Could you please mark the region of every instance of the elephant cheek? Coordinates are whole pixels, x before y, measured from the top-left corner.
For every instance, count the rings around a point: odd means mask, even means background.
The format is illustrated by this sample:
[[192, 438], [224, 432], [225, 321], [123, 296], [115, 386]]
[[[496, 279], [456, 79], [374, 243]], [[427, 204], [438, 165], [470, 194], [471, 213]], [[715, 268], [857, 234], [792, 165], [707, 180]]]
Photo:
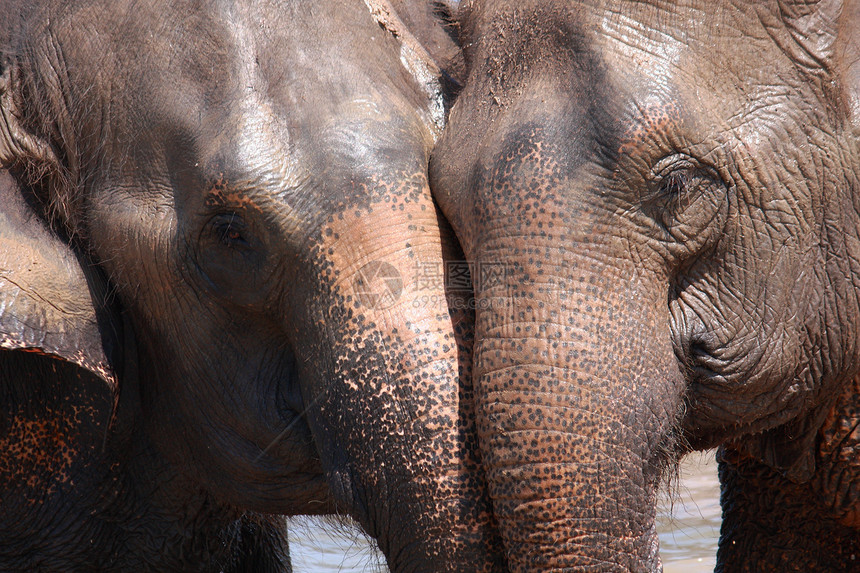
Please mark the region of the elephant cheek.
[[[677, 423], [681, 411], [682, 377], [671, 347], [667, 305], [646, 277], [631, 269], [611, 269], [589, 260], [572, 258], [536, 269], [520, 261], [502, 284], [484, 290], [479, 297], [475, 358], [479, 440], [487, 471], [490, 493], [513, 571], [583, 570], [597, 567], [602, 571], [652, 571], [659, 568], [658, 544], [654, 522], [657, 490], [661, 475], [674, 453]], [[547, 284], [568, 286], [548, 289]]]

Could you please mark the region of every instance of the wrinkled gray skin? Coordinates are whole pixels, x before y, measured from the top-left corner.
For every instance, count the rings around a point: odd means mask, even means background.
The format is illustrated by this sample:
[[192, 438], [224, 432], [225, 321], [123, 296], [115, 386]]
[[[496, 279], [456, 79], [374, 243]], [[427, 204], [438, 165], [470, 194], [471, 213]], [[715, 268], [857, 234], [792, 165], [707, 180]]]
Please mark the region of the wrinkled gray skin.
[[[860, 543], [857, 396], [851, 385], [860, 365], [858, 294], [860, 285], [860, 214], [858, 128], [857, 6], [839, 1], [580, 2], [476, 0], [464, 3], [456, 19], [469, 71], [431, 162], [431, 189], [476, 268], [505, 264], [505, 280], [476, 277], [477, 319], [474, 355], [477, 426], [493, 504], [513, 571], [656, 571], [660, 566], [654, 521], [656, 492], [667, 471], [685, 451], [729, 443], [723, 457], [727, 525], [719, 558], [727, 570], [849, 570]], [[793, 545], [791, 529], [803, 515], [803, 534], [822, 541]], [[754, 498], [775, 500], [774, 505], [744, 514], [742, 507]], [[791, 506], [779, 504], [797, 491], [806, 493]], [[799, 550], [779, 563], [778, 552], [788, 546]]]
[[[9, 168], [44, 219], [65, 235], [84, 263], [103, 274], [137, 344], [132, 362], [112, 366], [139, 379], [141, 418], [158, 451], [191, 482], [231, 508], [271, 513], [348, 512], [377, 540], [393, 571], [490, 571], [501, 567], [475, 444], [467, 378], [460, 379], [460, 345], [469, 345], [469, 321], [449, 314], [440, 280], [422, 284], [416, 268], [437, 268], [455, 252], [449, 231], [441, 228], [425, 177], [428, 158], [441, 121], [441, 97], [435, 64], [385, 3], [347, 0], [320, 3], [200, 1], [91, 1], [3, 2], [0, 11], [7, 17], [0, 82], [0, 163]], [[73, 353], [77, 364], [91, 368], [95, 360]], [[23, 344], [43, 352], [38, 340]], [[129, 388], [120, 376], [119, 395]]]

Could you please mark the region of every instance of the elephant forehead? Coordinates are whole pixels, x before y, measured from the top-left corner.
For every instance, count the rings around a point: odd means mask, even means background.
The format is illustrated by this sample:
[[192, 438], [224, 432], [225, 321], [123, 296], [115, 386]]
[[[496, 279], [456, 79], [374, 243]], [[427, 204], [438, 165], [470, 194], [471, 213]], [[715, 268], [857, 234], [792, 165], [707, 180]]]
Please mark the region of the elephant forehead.
[[60, 75], [66, 105], [85, 115], [107, 120], [110, 126], [93, 125], [103, 130], [114, 127], [116, 139], [144, 135], [159, 136], [152, 131], [177, 124], [196, 134], [207, 134], [229, 125], [243, 109], [243, 102], [264, 103], [271, 108], [270, 116], [288, 119], [292, 125], [305, 126], [304, 139], [325, 127], [326, 118], [342, 118], [356, 111], [355, 101], [371, 101], [382, 117], [395, 108], [394, 115], [411, 114], [422, 130], [429, 131], [427, 117], [433, 110], [402, 57], [399, 41], [376, 24], [367, 6], [359, 1], [333, 1], [325, 17], [296, 3], [259, 2], [250, 7], [240, 3], [203, 2], [191, 9], [178, 3], [154, 1], [133, 3], [122, 0], [118, 2], [50, 3], [40, 13], [43, 23], [31, 32], [28, 41], [45, 76]]
[[[476, 44], [472, 58], [473, 82], [492, 97], [484, 99], [502, 109], [529, 93], [533, 86], [551, 79], [552, 89], [564, 93], [584, 95], [607, 110], [607, 114], [626, 123], [626, 138], [632, 143], [650, 130], [673, 131], [683, 119], [685, 129], [701, 141], [714, 132], [738, 128], [749, 124], [750, 112], [779, 105], [779, 97], [805, 97], [808, 83], [775, 38], [787, 33], [776, 24], [766, 27], [761, 13], [771, 9], [723, 2], [648, 3], [636, 2], [615, 3], [610, 7], [595, 1], [568, 6], [542, 0], [524, 3], [486, 3], [465, 17], [466, 32]], [[559, 106], [549, 98], [537, 107]]]
[[630, 104], [645, 107], [656, 100], [679, 102], [686, 120], [695, 119], [699, 132], [749, 129], [750, 121], [766, 108], [782, 106], [785, 101], [812, 97], [809, 79], [801, 73], [796, 63], [781, 45], [787, 32], [782, 24], [763, 24], [768, 6], [735, 6], [730, 2], [714, 2], [693, 7], [678, 4], [664, 10], [648, 7], [639, 10], [605, 14], [600, 21], [597, 42], [613, 81], [630, 95]]

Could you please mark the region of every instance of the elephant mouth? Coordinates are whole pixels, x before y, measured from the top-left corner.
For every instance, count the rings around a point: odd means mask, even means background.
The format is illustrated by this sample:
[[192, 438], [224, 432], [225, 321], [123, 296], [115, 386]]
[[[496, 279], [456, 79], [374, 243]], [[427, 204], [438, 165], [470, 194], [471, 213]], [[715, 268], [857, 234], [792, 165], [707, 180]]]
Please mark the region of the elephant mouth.
[[681, 298], [670, 299], [669, 307], [671, 319], [670, 329], [674, 352], [682, 368], [687, 384], [688, 394], [730, 393], [738, 390], [739, 383], [736, 361], [726, 355], [727, 351], [725, 344], [719, 340], [714, 329], [707, 326], [699, 314], [683, 302]]
[[709, 338], [693, 334], [676, 346], [676, 353], [684, 367], [686, 382], [686, 392], [684, 398], [686, 413], [682, 422], [685, 438], [694, 449], [705, 449], [718, 446], [726, 440], [754, 434], [784, 422], [785, 414], [777, 410], [763, 410], [762, 405], [768, 396], [766, 389], [774, 385], [763, 377], [749, 368], [751, 362], [754, 368], [761, 360], [759, 356], [751, 352], [737, 358], [722, 358], [719, 353], [726, 353], [724, 347], [715, 345]]
[[297, 444], [313, 446], [313, 439], [304, 412], [287, 409], [280, 409], [279, 414], [281, 424], [281, 428], [279, 432], [268, 444], [261, 452], [258, 459], [272, 451], [277, 449], [278, 446], [284, 444]]
[[708, 341], [695, 337], [686, 345], [684, 362], [688, 373], [688, 385], [691, 391], [695, 391], [704, 395], [734, 393], [740, 390], [741, 385], [738, 381], [738, 373], [733, 371], [733, 362], [719, 357], [716, 350]]
[[717, 345], [711, 336], [707, 335], [704, 325], [692, 325], [686, 322], [683, 329], [677, 329], [673, 336], [673, 346], [675, 354], [683, 368], [687, 382], [690, 387], [700, 386], [706, 388], [711, 387], [730, 386], [731, 382], [725, 374], [729, 363], [718, 356]]
[[268, 451], [274, 449], [279, 442], [287, 442], [313, 445], [313, 438], [307, 418], [307, 414], [322, 398], [324, 391], [306, 403], [302, 395], [301, 388], [295, 368], [291, 368], [288, 375], [279, 379], [277, 383], [275, 404], [277, 417], [278, 433], [274, 440], [267, 447]]
[[246, 435], [257, 451], [253, 458], [253, 464], [261, 468], [268, 467], [278, 474], [285, 472], [291, 475], [297, 468], [297, 462], [303, 459], [307, 467], [298, 462], [298, 470], [321, 474], [315, 442], [306, 416], [314, 404], [305, 405], [302, 395], [298, 372], [291, 354], [284, 354], [279, 368], [275, 370], [263, 368], [257, 371], [253, 379], [246, 381], [245, 386], [258, 389], [259, 400], [255, 406], [258, 410], [258, 418], [266, 421], [264, 425], [256, 427], [251, 435]]
[[685, 377], [686, 389], [684, 397], [685, 415], [681, 424], [687, 441], [695, 450], [713, 447], [722, 442], [728, 427], [733, 427], [739, 434], [744, 431], [738, 424], [738, 413], [732, 409], [737, 403], [738, 394], [742, 392], [743, 382], [733, 361], [721, 357], [719, 344], [702, 324], [696, 325], [685, 322], [686, 332], [674, 331], [673, 336], [673, 347]]

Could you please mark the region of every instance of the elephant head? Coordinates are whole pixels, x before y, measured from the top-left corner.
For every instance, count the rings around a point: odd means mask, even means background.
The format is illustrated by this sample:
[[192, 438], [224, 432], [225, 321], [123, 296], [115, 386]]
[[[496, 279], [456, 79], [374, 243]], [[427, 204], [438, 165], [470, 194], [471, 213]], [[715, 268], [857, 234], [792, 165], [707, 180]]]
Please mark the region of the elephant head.
[[652, 571], [659, 568], [654, 501], [661, 480], [683, 452], [730, 442], [796, 482], [813, 473], [817, 432], [840, 392], [860, 368], [858, 337], [860, 269], [857, 115], [858, 85], [856, 10], [840, 2], [557, 2], [549, 0], [487, 2], [475, 0], [462, 7], [457, 17], [468, 72], [431, 163], [431, 188], [474, 268], [477, 314], [474, 360], [479, 439], [494, 508], [513, 571]]
[[441, 225], [426, 182], [427, 161], [442, 120], [442, 95], [434, 62], [385, 2], [348, 0], [312, 4], [292, 2], [93, 2], [10, 3], [0, 87], [0, 159], [32, 196], [42, 216], [82, 254], [83, 266], [103, 273], [128, 325], [136, 356], [121, 367], [139, 380], [142, 417], [157, 448], [188, 477], [224, 504], [269, 513], [349, 512], [376, 538], [394, 571], [491, 570], [498, 566], [492, 524], [472, 435], [467, 381], [459, 377], [463, 325], [448, 312], [442, 281], [422, 285], [416, 268], [438, 264], [457, 247]]

